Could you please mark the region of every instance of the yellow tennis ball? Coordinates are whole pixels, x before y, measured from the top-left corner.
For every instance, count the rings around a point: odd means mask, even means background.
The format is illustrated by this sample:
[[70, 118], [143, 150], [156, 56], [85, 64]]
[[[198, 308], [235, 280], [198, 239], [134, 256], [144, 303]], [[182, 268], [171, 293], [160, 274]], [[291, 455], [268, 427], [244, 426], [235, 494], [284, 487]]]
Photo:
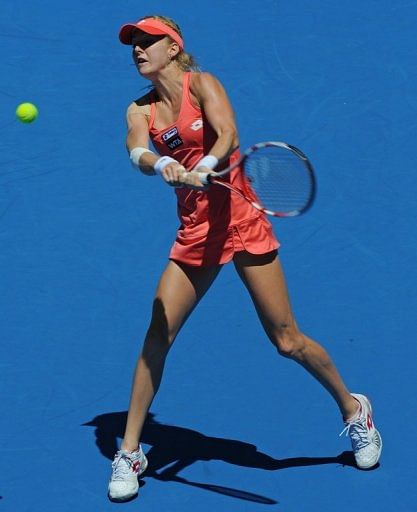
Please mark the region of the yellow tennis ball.
[[16, 110], [16, 115], [19, 120], [24, 123], [30, 123], [34, 121], [37, 117], [38, 115], [38, 110], [36, 106], [34, 104], [26, 102], [19, 105], [18, 106]]

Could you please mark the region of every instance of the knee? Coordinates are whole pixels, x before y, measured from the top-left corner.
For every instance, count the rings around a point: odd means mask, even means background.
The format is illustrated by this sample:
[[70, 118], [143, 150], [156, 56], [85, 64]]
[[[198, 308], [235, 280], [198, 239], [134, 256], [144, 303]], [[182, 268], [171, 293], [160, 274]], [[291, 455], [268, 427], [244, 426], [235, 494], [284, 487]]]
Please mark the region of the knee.
[[296, 327], [284, 324], [278, 327], [270, 336], [272, 342], [281, 356], [292, 359], [301, 359], [306, 345], [305, 337]]
[[177, 331], [169, 320], [163, 302], [158, 298], [156, 298], [153, 304], [151, 321], [147, 331], [146, 340], [152, 341], [153, 345], [161, 347], [162, 349], [169, 348], [175, 338]]
[[167, 326], [159, 322], [152, 321], [150, 325], [146, 334], [145, 341], [143, 348], [143, 352], [151, 356], [163, 355], [167, 353], [174, 339], [174, 334], [170, 333]]
[[145, 339], [142, 352], [146, 359], [159, 359], [165, 357], [169, 350], [174, 338], [174, 335], [169, 333], [167, 326], [155, 321], [152, 321], [148, 329]]
[[148, 359], [160, 359], [166, 356], [178, 332], [179, 327], [179, 323], [171, 321], [163, 303], [159, 298], [155, 298], [153, 305], [151, 321], [147, 331], [143, 348], [143, 355]]

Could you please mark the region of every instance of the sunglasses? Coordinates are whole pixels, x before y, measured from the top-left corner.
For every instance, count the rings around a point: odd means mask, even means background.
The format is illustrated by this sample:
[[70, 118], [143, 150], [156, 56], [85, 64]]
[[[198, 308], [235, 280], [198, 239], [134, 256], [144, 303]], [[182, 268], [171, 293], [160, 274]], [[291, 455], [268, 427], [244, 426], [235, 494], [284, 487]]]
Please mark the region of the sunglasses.
[[133, 49], [137, 46], [138, 46], [142, 49], [146, 49], [166, 37], [166, 35], [154, 35], [143, 33], [141, 34], [135, 34], [132, 38], [132, 45]]

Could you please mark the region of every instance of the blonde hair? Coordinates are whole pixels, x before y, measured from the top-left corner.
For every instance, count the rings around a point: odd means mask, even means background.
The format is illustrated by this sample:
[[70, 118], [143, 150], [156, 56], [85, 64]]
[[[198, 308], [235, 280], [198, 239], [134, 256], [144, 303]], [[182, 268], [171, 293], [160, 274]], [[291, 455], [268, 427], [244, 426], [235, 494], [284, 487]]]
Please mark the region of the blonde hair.
[[[176, 55], [175, 60], [177, 64], [182, 71], [201, 71], [199, 66], [195, 58], [190, 54], [180, 49], [180, 52]], [[143, 19], [149, 19], [147, 18], [155, 19], [160, 21], [171, 28], [178, 33], [181, 38], [183, 38], [180, 27], [178, 25], [174, 20], [168, 17], [159, 15], [150, 15], [142, 18]]]

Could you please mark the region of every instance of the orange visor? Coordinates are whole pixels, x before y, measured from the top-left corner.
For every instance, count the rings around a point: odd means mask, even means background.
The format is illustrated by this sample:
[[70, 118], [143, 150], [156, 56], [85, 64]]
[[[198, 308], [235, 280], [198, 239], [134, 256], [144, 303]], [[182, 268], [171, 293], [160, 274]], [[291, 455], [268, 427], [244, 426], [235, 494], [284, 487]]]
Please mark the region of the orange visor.
[[182, 51], [184, 48], [184, 42], [178, 33], [173, 29], [161, 21], [153, 18], [144, 18], [135, 23], [129, 23], [122, 26], [119, 33], [119, 38], [122, 43], [128, 45], [132, 45], [132, 37], [134, 29], [138, 29], [148, 34], [155, 35], [165, 35], [171, 37], [171, 39], [177, 43]]

